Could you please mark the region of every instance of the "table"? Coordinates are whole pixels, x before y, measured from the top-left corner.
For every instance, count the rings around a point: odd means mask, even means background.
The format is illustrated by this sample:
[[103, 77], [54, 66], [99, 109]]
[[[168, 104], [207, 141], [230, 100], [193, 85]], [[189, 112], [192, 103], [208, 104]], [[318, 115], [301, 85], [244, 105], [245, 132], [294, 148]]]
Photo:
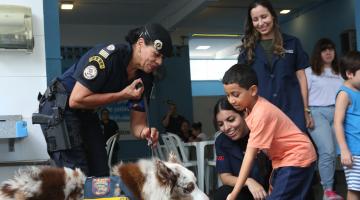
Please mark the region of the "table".
[[204, 179], [205, 161], [205, 147], [209, 145], [214, 145], [215, 141], [213, 140], [206, 140], [204, 141], [194, 142], [184, 143], [188, 146], [194, 146], [196, 149], [197, 167], [198, 172], [197, 173], [198, 186], [200, 190], [204, 191]]

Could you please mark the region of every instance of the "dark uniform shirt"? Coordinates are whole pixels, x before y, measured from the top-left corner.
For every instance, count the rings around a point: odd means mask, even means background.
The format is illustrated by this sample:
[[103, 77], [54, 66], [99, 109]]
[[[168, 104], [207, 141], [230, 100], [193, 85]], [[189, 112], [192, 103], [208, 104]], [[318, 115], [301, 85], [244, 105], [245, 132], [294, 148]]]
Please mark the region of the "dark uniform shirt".
[[[71, 93], [76, 81], [77, 81], [94, 93], [104, 93], [119, 92], [132, 83], [133, 80], [128, 80], [127, 71], [127, 67], [130, 61], [132, 53], [132, 48], [130, 45], [116, 44], [110, 44], [108, 45], [99, 45], [89, 50], [85, 55], [81, 57], [79, 61], [73, 65], [62, 75], [58, 78], [63, 84], [69, 94]], [[140, 78], [142, 79], [145, 89], [145, 95], [149, 98], [153, 82], [153, 78], [152, 74], [148, 74], [138, 69], [135, 79]]]
[[[234, 176], [238, 176], [243, 160], [244, 156], [244, 152], [243, 148], [246, 148], [246, 144], [242, 149], [240, 141], [232, 141], [229, 137], [222, 133], [216, 138], [215, 144], [216, 152], [217, 159], [216, 157], [216, 167], [218, 174], [223, 173], [229, 173]], [[266, 178], [261, 174], [260, 174], [258, 162], [256, 161], [254, 164], [249, 176], [264, 186]], [[264, 168], [267, 166], [261, 166]]]
[[[258, 42], [255, 48], [255, 57], [253, 63], [250, 64], [257, 73], [259, 84], [258, 83], [259, 95], [265, 98], [278, 107], [294, 121], [294, 122], [302, 131], [306, 132], [305, 118], [304, 113], [304, 106], [300, 88], [300, 85], [296, 75], [296, 71], [303, 69], [309, 66], [308, 56], [303, 49], [299, 40], [295, 37], [289, 35], [283, 34], [283, 38], [285, 53], [283, 57], [273, 54], [272, 63], [269, 64], [267, 57], [260, 43]], [[240, 53], [237, 62], [242, 64], [247, 63], [246, 53], [245, 51]]]

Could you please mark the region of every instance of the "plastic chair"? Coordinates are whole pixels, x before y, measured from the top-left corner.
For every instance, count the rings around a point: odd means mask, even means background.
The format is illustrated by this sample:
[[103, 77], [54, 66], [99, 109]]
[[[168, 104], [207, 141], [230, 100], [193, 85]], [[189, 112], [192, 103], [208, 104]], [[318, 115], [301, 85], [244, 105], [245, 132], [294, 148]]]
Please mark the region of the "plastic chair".
[[108, 158], [108, 165], [111, 170], [112, 165], [111, 163], [112, 161], [113, 151], [119, 136], [119, 133], [116, 133], [116, 134], [110, 137], [106, 142], [106, 150]]
[[[213, 186], [213, 184], [210, 184], [210, 176], [214, 175], [211, 173], [210, 172], [210, 168], [213, 167], [215, 171], [216, 165], [216, 151], [215, 146], [214, 144], [213, 154], [213, 158], [210, 160], [206, 160], [205, 169], [205, 190], [207, 194], [209, 194], [210, 186]], [[214, 134], [214, 142], [216, 139], [221, 133], [222, 132], [218, 131]], [[218, 175], [217, 183], [217, 187], [219, 187], [223, 184], [222, 183], [220, 179]]]
[[188, 168], [191, 167], [197, 167], [197, 161], [195, 160], [190, 160], [187, 155], [186, 152], [185, 148], [187, 148], [187, 145], [181, 141], [180, 137], [172, 133], [167, 133], [165, 134], [161, 134], [162, 139], [165, 145], [168, 152], [172, 152], [175, 154], [182, 164], [184, 166]]
[[165, 145], [161, 145], [159, 142], [154, 150], [155, 156], [159, 158], [161, 160], [167, 161], [165, 160], [167, 160], [167, 156], [165, 155], [169, 155], [169, 152], [167, 150]]

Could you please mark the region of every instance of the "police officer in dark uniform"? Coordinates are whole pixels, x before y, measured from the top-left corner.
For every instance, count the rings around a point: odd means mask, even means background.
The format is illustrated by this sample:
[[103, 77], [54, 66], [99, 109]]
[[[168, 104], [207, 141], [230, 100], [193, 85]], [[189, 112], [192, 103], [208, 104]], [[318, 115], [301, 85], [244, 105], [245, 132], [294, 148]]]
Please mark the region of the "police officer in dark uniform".
[[[216, 169], [223, 184], [223, 185], [214, 192], [214, 199], [219, 200], [225, 200], [228, 195], [232, 191], [237, 179], [245, 153], [247, 142], [249, 135], [249, 130], [244, 120], [243, 115], [237, 111], [228, 103], [227, 98], [223, 97], [217, 102], [214, 108], [214, 122], [215, 126], [220, 132], [215, 141], [216, 155]], [[246, 181], [245, 185], [248, 186], [243, 188], [237, 198], [242, 200], [244, 199], [248, 200], [253, 199], [265, 199], [266, 195], [266, 180], [269, 175], [271, 163], [268, 160], [263, 153], [259, 153], [249, 177]]]
[[38, 113], [49, 116], [47, 123], [40, 123], [47, 143], [49, 154], [57, 166], [79, 167], [89, 176], [107, 176], [109, 172], [105, 147], [105, 141], [97, 114], [94, 110], [101, 106], [118, 101], [129, 100], [128, 104], [131, 111], [130, 125], [132, 133], [138, 138], [151, 140], [152, 145], [156, 145], [158, 138], [157, 128], [147, 127], [146, 116], [144, 109], [144, 100], [148, 102], [153, 82], [152, 72], [161, 66], [164, 58], [172, 56], [172, 43], [171, 38], [167, 30], [159, 24], [148, 24], [131, 30], [126, 37], [127, 44], [109, 44], [96, 46], [83, 55], [78, 62], [73, 65], [63, 74], [55, 79], [43, 95], [39, 97], [40, 104]]

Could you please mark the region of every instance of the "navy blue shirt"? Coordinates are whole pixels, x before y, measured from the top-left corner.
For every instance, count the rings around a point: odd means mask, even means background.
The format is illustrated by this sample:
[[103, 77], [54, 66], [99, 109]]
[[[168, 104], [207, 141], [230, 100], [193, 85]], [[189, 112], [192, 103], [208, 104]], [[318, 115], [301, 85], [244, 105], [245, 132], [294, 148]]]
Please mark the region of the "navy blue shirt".
[[132, 83], [132, 81], [138, 78], [142, 79], [144, 86], [144, 92], [147, 98], [149, 99], [153, 82], [153, 74], [148, 74], [138, 69], [135, 79], [128, 80], [127, 67], [130, 61], [132, 53], [132, 49], [131, 45], [117, 44], [108, 44], [106, 45], [99, 45], [92, 48], [85, 54], [63, 74], [57, 79], [61, 81], [69, 95], [70, 95], [76, 82], [77, 81], [94, 93], [104, 93], [119, 92]]
[[[269, 63], [264, 50], [258, 41], [254, 51], [255, 55], [253, 63], [250, 63], [257, 74], [259, 83], [258, 88], [258, 94], [266, 99], [281, 109], [303, 132], [307, 131], [305, 123], [304, 106], [300, 88], [300, 85], [296, 75], [296, 71], [307, 68], [310, 65], [308, 57], [305, 51], [304, 51], [300, 42], [297, 38], [289, 35], [283, 34], [283, 46], [285, 50], [285, 55], [281, 56], [273, 54], [272, 64]], [[238, 59], [238, 63], [244, 64], [244, 63], [248, 64], [246, 57], [246, 50], [240, 53]]]
[[[232, 141], [229, 137], [222, 133], [216, 138], [215, 144], [216, 152], [216, 168], [218, 173], [229, 173], [235, 176], [238, 176], [243, 161], [244, 155], [244, 151], [246, 147], [246, 144], [240, 144], [241, 142], [245, 142], [245, 138], [240, 141]], [[260, 174], [258, 162], [255, 161], [249, 177], [251, 177], [264, 186], [266, 178], [261, 174]], [[265, 165], [261, 167], [266, 167]]]

